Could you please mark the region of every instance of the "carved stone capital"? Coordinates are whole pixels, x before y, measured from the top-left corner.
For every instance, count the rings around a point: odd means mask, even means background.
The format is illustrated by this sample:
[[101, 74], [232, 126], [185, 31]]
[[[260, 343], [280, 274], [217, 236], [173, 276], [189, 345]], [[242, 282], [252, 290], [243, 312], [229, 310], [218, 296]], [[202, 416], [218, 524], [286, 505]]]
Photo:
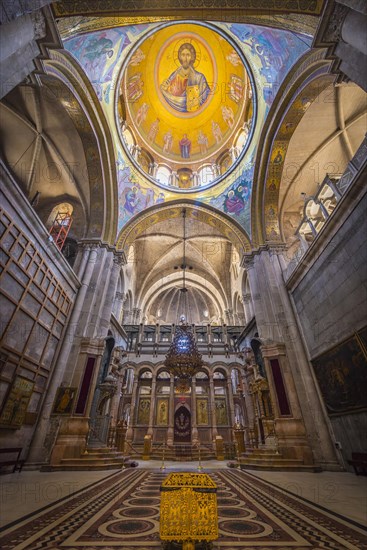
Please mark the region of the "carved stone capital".
[[115, 251], [114, 254], [113, 262], [115, 266], [121, 267], [122, 266], [127, 264], [125, 255], [123, 251]]

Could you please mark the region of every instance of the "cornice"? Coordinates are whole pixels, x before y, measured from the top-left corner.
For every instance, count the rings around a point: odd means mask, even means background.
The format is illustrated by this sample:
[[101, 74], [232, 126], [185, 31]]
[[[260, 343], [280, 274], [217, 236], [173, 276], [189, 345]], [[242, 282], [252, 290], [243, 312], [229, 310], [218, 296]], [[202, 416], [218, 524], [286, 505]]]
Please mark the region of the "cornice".
[[[210, 10], [210, 12], [203, 10], [190, 14], [190, 19], [196, 21], [206, 21], [226, 23], [236, 23], [269, 27], [313, 36], [316, 30], [318, 22], [318, 18], [313, 15], [297, 13], [277, 14], [276, 18], [270, 13], [263, 13], [251, 14], [243, 10], [234, 12], [223, 12], [223, 10]], [[187, 11], [180, 15], [176, 12], [172, 15], [141, 15], [137, 13], [130, 13], [124, 16], [120, 15], [110, 16], [90, 17], [70, 16], [62, 17], [57, 19], [57, 25], [60, 35], [65, 39], [85, 33], [99, 31], [116, 27], [131, 26], [142, 24], [147, 25], [154, 23], [161, 23], [173, 21], [179, 22], [187, 20]]]
[[78, 245], [80, 248], [91, 249], [105, 249], [109, 252], [114, 253], [114, 259], [115, 263], [119, 263], [121, 265], [126, 265], [127, 263], [125, 252], [122, 250], [117, 249], [115, 245], [111, 245], [111, 244], [98, 238], [86, 238], [78, 241]]
[[220, 12], [221, 19], [227, 16], [238, 18], [244, 12], [249, 14], [290, 13], [298, 13], [319, 16], [325, 0], [292, 0], [292, 2], [280, 2], [276, 0], [246, 0], [246, 4], [241, 0], [152, 0], [148, 3], [144, 0], [100, 0], [90, 0], [86, 2], [82, 0], [62, 0], [53, 4], [53, 10], [56, 17], [65, 17], [73, 15], [85, 16], [89, 15], [98, 16], [104, 15], [119, 16], [128, 16], [134, 14], [142, 16], [161, 16], [168, 15], [187, 17], [188, 9], [191, 17], [197, 17], [212, 18], [216, 16], [216, 12]]
[[243, 254], [240, 264], [241, 267], [248, 269], [254, 266], [254, 261], [256, 257], [261, 255], [262, 253], [267, 252], [270, 254], [283, 254], [287, 249], [286, 243], [281, 242], [274, 243], [268, 243], [261, 245], [254, 249], [249, 253]]

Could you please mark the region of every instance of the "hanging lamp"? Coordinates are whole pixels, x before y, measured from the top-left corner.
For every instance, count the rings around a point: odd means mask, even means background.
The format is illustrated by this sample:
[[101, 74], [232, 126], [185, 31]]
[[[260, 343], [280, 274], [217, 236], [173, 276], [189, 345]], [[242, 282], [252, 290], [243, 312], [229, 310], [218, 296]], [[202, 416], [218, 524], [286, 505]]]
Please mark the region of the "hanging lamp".
[[164, 364], [167, 370], [174, 375], [176, 389], [183, 394], [188, 391], [191, 384], [191, 380], [201, 368], [203, 364], [202, 357], [197, 348], [196, 342], [191, 328], [187, 321], [187, 294], [188, 290], [186, 287], [186, 209], [182, 209], [183, 225], [183, 259], [182, 263], [183, 279], [183, 284], [179, 291], [183, 293], [184, 313], [180, 319], [180, 324], [176, 326], [174, 337], [167, 354]]

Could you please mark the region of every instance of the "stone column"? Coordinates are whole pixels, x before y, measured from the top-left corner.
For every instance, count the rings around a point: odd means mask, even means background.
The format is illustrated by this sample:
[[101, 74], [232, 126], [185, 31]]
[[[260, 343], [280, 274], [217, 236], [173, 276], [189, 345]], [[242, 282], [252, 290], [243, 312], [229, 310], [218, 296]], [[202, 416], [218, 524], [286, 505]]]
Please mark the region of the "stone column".
[[78, 250], [75, 262], [74, 263], [73, 269], [76, 274], [78, 278], [82, 278], [89, 255], [89, 248], [86, 247], [83, 243], [84, 242], [79, 242], [78, 245]]
[[197, 424], [196, 402], [196, 382], [195, 375], [192, 379], [191, 390], [191, 408], [192, 430], [192, 444], [195, 445], [199, 443]]
[[[244, 257], [243, 265], [247, 269], [259, 336], [263, 343], [262, 350], [266, 355], [266, 369], [270, 393], [274, 404], [279, 397], [280, 385], [276, 389], [274, 377], [280, 378], [278, 371], [282, 374], [286, 394], [291, 401], [291, 421], [286, 422], [285, 414], [275, 418], [275, 429], [279, 431], [280, 439], [288, 437], [287, 452], [292, 453], [292, 437], [299, 442], [297, 453], [303, 452], [305, 460], [310, 461], [310, 444], [317, 463], [324, 465], [324, 469], [339, 469], [326, 415], [318, 396], [318, 392], [310, 365], [307, 359], [288, 292], [284, 283], [281, 262], [279, 257], [283, 251], [282, 247], [273, 247], [266, 245]], [[275, 362], [270, 360], [278, 360], [279, 366]]]
[[226, 381], [228, 400], [229, 409], [228, 413], [229, 419], [229, 423], [231, 427], [235, 424], [234, 405], [233, 393], [232, 390], [231, 378], [232, 377], [228, 376]]
[[197, 171], [194, 171], [192, 174], [192, 183], [194, 187], [198, 186], [199, 184], [199, 176]]
[[233, 145], [229, 150], [229, 152], [231, 156], [232, 162], [235, 162], [237, 159], [237, 152], [235, 147]]
[[249, 430], [254, 424], [256, 422], [252, 395], [250, 395], [249, 388], [250, 376], [251, 378], [253, 372], [252, 368], [245, 364], [245, 374], [243, 380], [244, 388], [243, 397], [245, 404], [244, 408], [246, 412], [245, 427], [245, 441], [247, 446], [250, 446]]
[[224, 311], [226, 318], [226, 324], [230, 326], [231, 325], [233, 324], [233, 311], [234, 310], [228, 309]]
[[37, 41], [45, 37], [47, 31], [45, 18], [41, 8], [51, 3], [51, 0], [39, 0], [36, 2], [2, 2], [1, 11], [1, 24], [2, 31], [0, 52], [1, 66], [1, 72], [0, 99], [3, 97], [24, 80], [36, 67], [34, 62], [41, 52]]
[[167, 446], [173, 446], [174, 440], [174, 377], [171, 373], [170, 384], [169, 407], [169, 426], [167, 432]]
[[367, 12], [366, 3], [360, 0], [337, 0], [333, 2], [328, 2], [324, 9], [312, 46], [326, 48], [326, 58], [333, 60], [331, 67], [331, 72], [338, 74], [338, 81], [345, 80], [351, 80], [356, 83], [365, 91], [367, 91], [367, 42], [366, 38]]
[[157, 377], [156, 373], [153, 373], [151, 389], [151, 401], [150, 405], [149, 422], [147, 433], [148, 434], [152, 436], [153, 434], [153, 428], [155, 415], [156, 397], [156, 387]]
[[110, 327], [113, 304], [121, 268], [126, 262], [123, 252], [114, 252], [113, 257], [109, 280], [106, 284], [106, 289], [104, 301], [99, 318], [97, 318], [97, 330], [102, 337], [106, 336]]
[[151, 176], [154, 178], [156, 178], [158, 167], [158, 163], [154, 162], [150, 164]]
[[133, 441], [134, 432], [135, 412], [137, 402], [138, 380], [138, 375], [134, 373], [134, 379], [131, 398], [131, 405], [130, 409], [131, 413], [130, 416], [130, 420], [126, 434], [126, 439], [129, 443]]
[[214, 386], [213, 374], [214, 373], [210, 372], [209, 377], [209, 399], [211, 411], [212, 427], [212, 439], [215, 445], [216, 436], [218, 435], [216, 419], [215, 401]]
[[141, 153], [141, 149], [140, 147], [136, 145], [134, 148], [133, 154], [133, 158], [137, 161], [139, 161], [139, 158]]
[[133, 308], [132, 311], [132, 324], [139, 324], [141, 312], [141, 309], [137, 308]]
[[243, 295], [243, 302], [245, 313], [246, 323], [247, 323], [252, 319], [253, 315], [251, 304], [251, 295], [248, 293]]
[[123, 307], [123, 304], [125, 300], [125, 294], [122, 292], [116, 292], [113, 305], [113, 313], [120, 324], [121, 322], [121, 315]]
[[207, 325], [207, 341], [208, 345], [212, 344], [212, 338], [211, 325], [209, 322]]
[[89, 431], [89, 417], [96, 383], [101, 360], [105, 344], [104, 340], [98, 339], [88, 339], [86, 338], [81, 340], [80, 352], [74, 373], [74, 377], [71, 381], [71, 386], [77, 388], [77, 399], [74, 405], [74, 415], [62, 419], [59, 431], [52, 452], [50, 460], [52, 465], [56, 465], [60, 463], [62, 458], [79, 458], [84, 451], [86, 447], [87, 436]]
[[[41, 417], [38, 423], [38, 427], [33, 439], [29, 455], [29, 461], [42, 462], [45, 458], [45, 454], [46, 438], [51, 439], [56, 436], [49, 434], [50, 426], [50, 416], [57, 388], [61, 385], [72, 386], [71, 382], [76, 365], [81, 337], [80, 318], [82, 313], [85, 300], [96, 262], [99, 244], [84, 243], [80, 246], [81, 250], [80, 253], [81, 259], [79, 271], [79, 276], [81, 283], [79, 290], [74, 303], [57, 361], [57, 369], [55, 369], [43, 406]], [[69, 427], [66, 422], [66, 417], [60, 418], [60, 428], [59, 433], [68, 433]], [[84, 428], [84, 435], [88, 434], [88, 424], [86, 420]], [[47, 452], [51, 453], [51, 449]], [[61, 454], [58, 458], [62, 458]]]

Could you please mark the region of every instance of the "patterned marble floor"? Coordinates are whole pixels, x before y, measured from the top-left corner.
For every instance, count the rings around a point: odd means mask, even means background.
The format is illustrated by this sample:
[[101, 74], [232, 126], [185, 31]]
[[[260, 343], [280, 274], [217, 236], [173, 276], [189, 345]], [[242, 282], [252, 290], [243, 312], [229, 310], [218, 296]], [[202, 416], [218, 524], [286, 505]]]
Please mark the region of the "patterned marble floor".
[[[159, 537], [159, 523], [160, 485], [167, 474], [158, 470], [144, 470], [139, 468], [117, 472], [39, 511], [24, 519], [4, 527], [0, 536], [0, 546], [2, 550], [117, 550], [151, 550], [162, 547]], [[244, 471], [227, 469], [208, 472], [218, 485], [219, 537], [213, 544], [213, 549], [280, 550], [345, 550], [367, 550], [367, 530], [358, 524], [339, 515], [334, 514], [292, 494], [280, 490], [275, 486]]]

